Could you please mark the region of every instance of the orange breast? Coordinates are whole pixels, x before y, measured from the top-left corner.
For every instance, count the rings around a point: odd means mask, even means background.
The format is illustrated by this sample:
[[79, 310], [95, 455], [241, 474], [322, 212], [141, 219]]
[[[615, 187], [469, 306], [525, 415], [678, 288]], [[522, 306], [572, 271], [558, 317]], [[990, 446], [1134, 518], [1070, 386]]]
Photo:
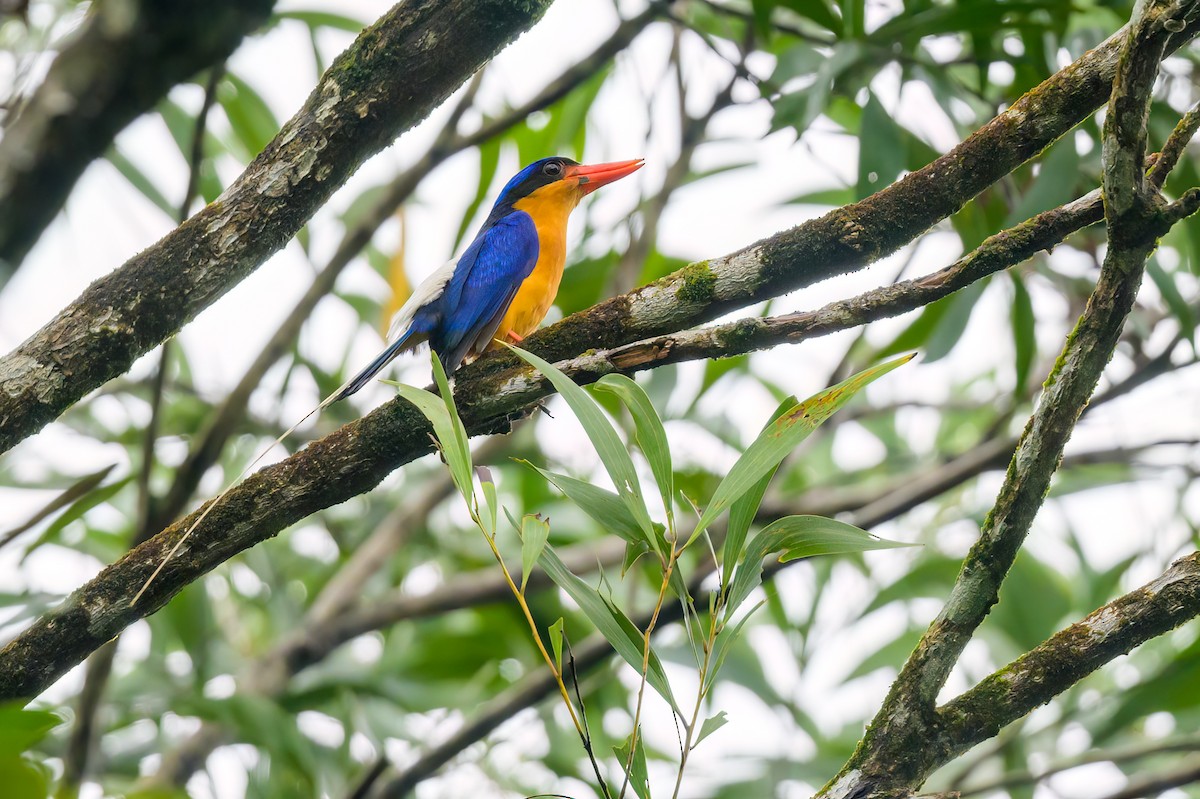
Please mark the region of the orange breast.
[[573, 193], [540, 190], [514, 203], [514, 208], [527, 212], [534, 221], [539, 241], [539, 257], [532, 273], [521, 285], [496, 334], [497, 338], [512, 340], [511, 332], [522, 338], [535, 331], [547, 314], [556, 296], [564, 269], [566, 252], [565, 247], [567, 219], [577, 200]]

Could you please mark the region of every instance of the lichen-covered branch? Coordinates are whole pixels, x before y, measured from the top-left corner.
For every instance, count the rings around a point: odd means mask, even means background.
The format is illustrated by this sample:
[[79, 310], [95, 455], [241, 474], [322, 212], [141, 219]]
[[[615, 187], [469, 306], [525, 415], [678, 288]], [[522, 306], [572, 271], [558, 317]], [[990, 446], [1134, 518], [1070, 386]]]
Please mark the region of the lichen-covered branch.
[[[0, 697], [22, 697], [34, 694], [132, 621], [155, 611], [182, 587], [239, 552], [270, 537], [307, 515], [373, 488], [388, 472], [430, 451], [427, 422], [410, 406], [397, 398], [279, 463], [262, 469], [229, 492], [193, 532], [134, 608], [129, 602], [204, 508], [178, 522], [112, 565], [0, 651]], [[909, 310], [914, 292], [928, 301], [952, 291], [964, 270], [984, 262], [990, 270], [1015, 263], [1093, 219], [1095, 211], [1088, 202], [1076, 202], [1023, 223], [1021, 236], [1000, 234], [946, 271], [896, 287], [886, 287], [833, 306], [859, 309], [848, 315], [828, 308], [815, 312], [822, 334], [859, 325], [864, 317], [877, 318]], [[496, 373], [480, 368], [483, 378], [457, 383], [456, 396], [465, 425], [474, 434], [505, 431], [511, 418], [551, 393], [550, 384], [525, 367]], [[614, 371], [632, 372], [657, 366], [664, 361], [651, 358], [624, 359], [620, 349], [587, 353], [558, 365], [578, 382], [591, 382]], [[681, 335], [689, 357], [702, 358], [737, 354], [772, 343], [761, 337], [711, 337], [705, 330]], [[800, 340], [804, 335], [787, 324], [778, 324], [774, 343]], [[495, 353], [482, 360], [498, 360], [506, 356]], [[976, 280], [989, 271], [973, 271]]]
[[39, 429], [89, 391], [128, 369], [135, 359], [175, 333], [283, 246], [365, 159], [390, 144], [399, 133], [420, 121], [494, 54], [539, 18], [551, 0], [517, 3], [500, 0], [412, 0], [397, 6], [361, 34], [327, 71], [300, 110], [237, 179], [218, 199], [158, 242], [88, 288], [74, 303], [0, 362], [0, 453]]
[[[1126, 35], [1105, 127], [1104, 189], [1110, 244], [1095, 290], [1045, 384], [1045, 390], [1022, 435], [994, 507], [985, 520], [980, 537], [967, 556], [947, 602], [910, 656], [851, 760], [817, 796], [874, 799], [908, 796], [934, 769], [946, 762], [946, 748], [912, 745], [912, 741], [937, 739], [948, 720], [936, 707], [936, 699], [968, 641], [997, 600], [1000, 586], [1026, 537], [1074, 427], [1114, 349], [1139, 288], [1146, 258], [1175, 215], [1156, 207], [1157, 193], [1144, 182], [1145, 121], [1153, 83], [1169, 32], [1182, 11], [1175, 3], [1139, 3]], [[1193, 212], [1199, 202], [1193, 195], [1182, 202]]]
[[96, 4], [81, 30], [61, 50], [43, 81], [6, 126], [0, 144], [0, 289], [6, 283], [63, 204], [79, 176], [90, 162], [104, 153], [120, 130], [163, 99], [170, 88], [206, 68], [224, 61], [246, 35], [266, 21], [275, 0], [137, 0], [133, 2]]
[[1004, 726], [1034, 710], [1110, 661], [1200, 615], [1200, 553], [1193, 553], [1173, 563], [1167, 571], [1149, 583], [1109, 603], [1055, 635], [1036, 648], [984, 679], [977, 685], [937, 710], [941, 721], [935, 739], [929, 742], [930, 748], [937, 751], [937, 759], [943, 763], [992, 736]]
[[[1119, 32], [1029, 92], [945, 155], [871, 196], [725, 256], [693, 264], [650, 285], [598, 305], [587, 313], [574, 315], [527, 339], [528, 347], [553, 363], [592, 348], [611, 348], [650, 337], [669, 334], [713, 320], [737, 308], [861, 268], [899, 249], [931, 226], [959, 210], [966, 202], [1066, 133], [1108, 99], [1123, 34]], [[468, 382], [481, 372], [517, 366], [516, 356], [490, 360], [460, 372], [460, 382]], [[1168, 47], [1179, 47], [1200, 31], [1200, 22], [1189, 19], [1179, 33], [1171, 35]]]
[[[564, 320], [530, 341], [531, 348], [553, 361], [593, 348], [615, 346], [695, 326], [739, 307], [862, 267], [898, 249], [1057, 139], [1094, 111], [1109, 94], [1120, 40], [1116, 35], [1042, 83], [946, 155], [872, 196], [725, 257], [692, 265], [660, 281]], [[92, 289], [0, 364], [0, 453], [37, 430], [84, 394], [127, 368], [135, 358], [175, 331], [247, 274], [289, 237], [353, 166], [330, 156], [334, 140], [296, 140], [307, 128], [293, 120], [224, 198]], [[462, 0], [424, 1], [403, 22], [434, 16], [445, 6], [469, 6], [453, 17], [454, 33], [424, 57], [415, 43], [405, 50], [395, 12], [369, 31], [331, 68], [305, 109], [362, 108], [366, 96], [387, 98], [387, 91], [407, 70], [395, 69], [399, 60], [416, 71], [444, 78], [436, 69], [447, 58], [479, 64], [481, 43], [499, 47], [504, 25], [519, 29], [512, 10], [499, 17], [489, 3], [467, 4]], [[367, 101], [372, 112], [388, 111], [388, 124], [345, 124], [335, 141], [354, 162], [378, 148], [381, 131], [389, 137], [411, 120], [391, 103]], [[517, 364], [504, 357], [488, 359], [459, 376], [463, 384]], [[248, 184], [269, 183], [255, 210], [232, 203]], [[370, 84], [349, 103], [340, 92], [340, 80]], [[1189, 22], [1170, 42], [1176, 48], [1200, 32], [1200, 22]], [[181, 273], [154, 267], [165, 262], [205, 264]], [[502, 23], [475, 30], [481, 16]], [[136, 297], [156, 297], [153, 309]]]

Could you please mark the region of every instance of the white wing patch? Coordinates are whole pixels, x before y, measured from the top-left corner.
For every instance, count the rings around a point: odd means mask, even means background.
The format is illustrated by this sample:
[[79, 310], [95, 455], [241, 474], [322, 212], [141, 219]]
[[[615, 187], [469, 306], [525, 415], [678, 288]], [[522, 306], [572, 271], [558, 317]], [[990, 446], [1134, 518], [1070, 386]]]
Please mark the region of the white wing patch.
[[420, 283], [394, 317], [389, 328], [387, 339], [390, 344], [406, 332], [418, 310], [441, 296], [452, 276], [458, 263], [458, 259], [454, 259], [445, 264]]

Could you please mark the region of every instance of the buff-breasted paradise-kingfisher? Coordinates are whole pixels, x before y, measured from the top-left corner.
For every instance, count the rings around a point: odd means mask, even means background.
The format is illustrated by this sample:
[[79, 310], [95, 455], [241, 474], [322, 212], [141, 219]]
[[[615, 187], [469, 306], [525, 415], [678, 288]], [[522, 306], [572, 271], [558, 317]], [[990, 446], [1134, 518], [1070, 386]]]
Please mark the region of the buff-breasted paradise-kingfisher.
[[[566, 255], [567, 218], [584, 196], [641, 168], [643, 159], [588, 165], [558, 156], [536, 161], [518, 172], [505, 186], [479, 232], [461, 256], [440, 268], [419, 285], [394, 317], [388, 336], [389, 343], [380, 355], [275, 441], [277, 445], [313, 415], [360, 390], [400, 354], [428, 341], [449, 376], [465, 360], [495, 346], [497, 338], [518, 342], [537, 328], [553, 304], [562, 277]], [[240, 477], [223, 490], [188, 529], [134, 597], [135, 603], [186, 539], [242, 478], [266, 455], [267, 448], [244, 469]]]
[[417, 287], [391, 323], [389, 343], [382, 353], [329, 399], [333, 403], [358, 391], [401, 353], [428, 341], [449, 375], [466, 359], [496, 345], [494, 338], [518, 342], [537, 329], [551, 307], [558, 290], [566, 259], [567, 218], [584, 196], [641, 168], [641, 159], [584, 166], [564, 157], [540, 159], [521, 170], [507, 183], [474, 240], [459, 257], [439, 269]]

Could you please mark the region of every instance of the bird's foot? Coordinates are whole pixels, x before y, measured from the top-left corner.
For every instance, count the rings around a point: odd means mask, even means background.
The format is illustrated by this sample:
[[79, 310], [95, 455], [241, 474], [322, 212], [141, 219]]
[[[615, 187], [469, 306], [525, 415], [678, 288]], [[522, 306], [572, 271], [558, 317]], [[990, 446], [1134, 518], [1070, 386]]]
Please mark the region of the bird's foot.
[[518, 334], [514, 331], [508, 330], [505, 335], [511, 342], [516, 343], [522, 343], [525, 337]]

